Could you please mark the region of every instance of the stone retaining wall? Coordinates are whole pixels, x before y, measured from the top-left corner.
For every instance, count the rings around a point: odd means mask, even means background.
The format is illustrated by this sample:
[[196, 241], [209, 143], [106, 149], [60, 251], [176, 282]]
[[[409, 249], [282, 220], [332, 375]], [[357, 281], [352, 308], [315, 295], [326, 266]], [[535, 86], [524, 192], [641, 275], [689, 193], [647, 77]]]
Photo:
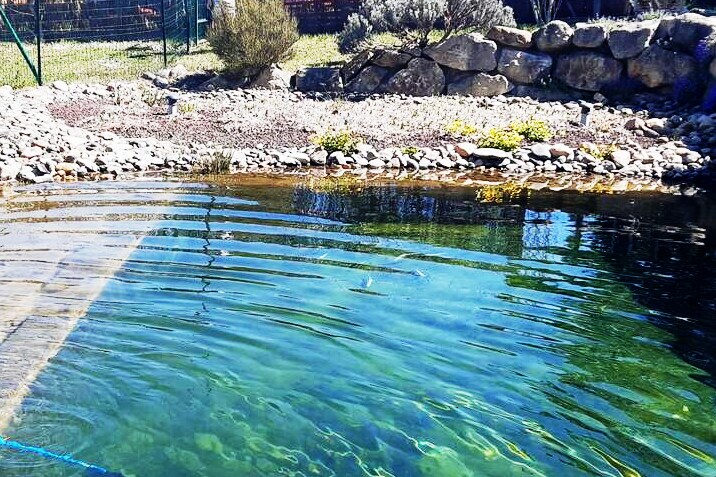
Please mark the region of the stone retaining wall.
[[425, 96], [445, 94], [481, 96], [495, 96], [508, 93], [519, 87], [544, 85], [554, 81], [569, 88], [583, 92], [611, 94], [627, 94], [641, 90], [654, 90], [661, 93], [682, 95], [713, 95], [716, 101], [716, 19], [691, 13], [680, 16], [608, 27], [602, 24], [577, 24], [574, 28], [562, 21], [555, 21], [534, 32], [504, 27], [495, 27], [484, 36], [478, 33], [453, 37], [440, 44], [421, 49], [391, 49], [383, 47], [366, 50], [341, 67], [310, 68], [299, 71], [293, 80], [299, 91], [341, 92], [365, 94], [386, 93]]

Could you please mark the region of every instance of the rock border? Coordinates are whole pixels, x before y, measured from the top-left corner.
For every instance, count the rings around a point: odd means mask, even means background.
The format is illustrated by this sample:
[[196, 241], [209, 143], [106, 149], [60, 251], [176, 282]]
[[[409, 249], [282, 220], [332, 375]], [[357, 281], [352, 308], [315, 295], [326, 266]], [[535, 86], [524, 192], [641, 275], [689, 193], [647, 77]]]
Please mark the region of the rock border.
[[375, 94], [402, 94], [414, 96], [453, 95], [496, 96], [508, 93], [521, 86], [543, 85], [555, 81], [579, 93], [627, 94], [639, 90], [651, 90], [666, 94], [680, 94], [680, 90], [707, 89], [706, 97], [716, 103], [716, 18], [689, 13], [676, 17], [619, 24], [611, 28], [604, 24], [580, 23], [573, 27], [562, 21], [553, 21], [534, 32], [506, 27], [493, 27], [486, 36], [476, 33], [452, 37], [444, 42], [424, 48], [372, 48], [359, 53], [345, 65], [301, 69], [292, 80], [297, 91], [307, 92]]

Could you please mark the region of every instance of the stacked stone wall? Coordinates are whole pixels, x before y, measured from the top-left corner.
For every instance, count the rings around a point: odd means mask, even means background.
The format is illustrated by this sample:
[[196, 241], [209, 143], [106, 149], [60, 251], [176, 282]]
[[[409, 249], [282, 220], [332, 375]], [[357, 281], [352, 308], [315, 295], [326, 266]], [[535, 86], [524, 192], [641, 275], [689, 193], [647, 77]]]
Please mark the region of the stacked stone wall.
[[495, 27], [485, 35], [475, 33], [453, 37], [442, 43], [422, 49], [393, 49], [382, 47], [369, 49], [359, 54], [342, 67], [306, 69], [298, 72], [294, 82], [298, 90], [369, 94], [380, 93], [418, 96], [451, 95], [496, 96], [509, 93], [520, 87], [558, 85], [581, 92], [609, 94], [625, 94], [647, 90], [668, 94], [716, 94], [716, 18], [689, 13], [682, 16], [610, 26], [603, 24], [582, 23], [573, 27], [563, 21], [555, 21], [534, 32], [506, 27]]

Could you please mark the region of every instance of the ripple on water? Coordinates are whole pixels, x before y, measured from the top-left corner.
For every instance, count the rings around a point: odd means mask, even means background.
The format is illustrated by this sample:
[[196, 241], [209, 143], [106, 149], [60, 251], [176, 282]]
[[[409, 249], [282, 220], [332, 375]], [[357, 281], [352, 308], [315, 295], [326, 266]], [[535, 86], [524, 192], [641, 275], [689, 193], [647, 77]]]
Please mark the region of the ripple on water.
[[[456, 192], [387, 188], [357, 196], [326, 196], [299, 188], [254, 185], [233, 191], [188, 184], [150, 182], [127, 184], [89, 184], [21, 189], [0, 205], [0, 281], [6, 288], [0, 310], [20, 316], [33, 294], [33, 313], [89, 306], [85, 318], [34, 384], [8, 434], [17, 440], [65, 452], [131, 476], [443, 476], [578, 475], [645, 476], [707, 476], [716, 473], [716, 421], [707, 363], [699, 370], [674, 351], [680, 339], [667, 298], [650, 296], [639, 269], [663, 287], [677, 279], [680, 270], [708, 255], [708, 224], [677, 227], [644, 217], [640, 223], [585, 210], [562, 211], [538, 198], [516, 205], [480, 205]], [[0, 475], [11, 477], [34, 475], [61, 477], [79, 475], [77, 470], [28, 455], [0, 450]], [[90, 304], [50, 291], [58, 267], [68, 267], [81, 281], [108, 279], [102, 294]], [[128, 236], [142, 237], [117, 272], [107, 276], [97, 257], [112, 261]], [[673, 268], [665, 269], [649, 252], [690, 245], [672, 256]], [[627, 236], [635, 246], [617, 259], [609, 253]], [[0, 320], [0, 348], [17, 324]], [[709, 336], [711, 329], [694, 325], [694, 330]]]

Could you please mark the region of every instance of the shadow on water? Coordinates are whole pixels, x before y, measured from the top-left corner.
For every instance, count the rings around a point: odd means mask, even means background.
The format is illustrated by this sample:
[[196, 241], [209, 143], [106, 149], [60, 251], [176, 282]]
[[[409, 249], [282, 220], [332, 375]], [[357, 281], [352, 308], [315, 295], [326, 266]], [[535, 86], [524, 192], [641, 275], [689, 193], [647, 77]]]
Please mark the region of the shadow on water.
[[[354, 195], [326, 194], [299, 187], [295, 190], [293, 202], [296, 212], [352, 223], [359, 232], [384, 234], [445, 246], [474, 249], [513, 256], [548, 256], [552, 247], [561, 261], [575, 265], [588, 266], [597, 258], [628, 287], [636, 300], [645, 307], [657, 311], [650, 319], [674, 335], [673, 349], [687, 362], [708, 372], [707, 383], [716, 388], [716, 196], [689, 197], [660, 194], [635, 194], [631, 195], [587, 194], [569, 191], [552, 192], [544, 191], [519, 200], [500, 204], [475, 202], [474, 188], [437, 189], [389, 187], [371, 188]], [[571, 230], [555, 233], [551, 222], [556, 214]], [[454, 226], [447, 234], [445, 227], [430, 227], [426, 223]], [[486, 229], [466, 228], [467, 225], [488, 225]]]

